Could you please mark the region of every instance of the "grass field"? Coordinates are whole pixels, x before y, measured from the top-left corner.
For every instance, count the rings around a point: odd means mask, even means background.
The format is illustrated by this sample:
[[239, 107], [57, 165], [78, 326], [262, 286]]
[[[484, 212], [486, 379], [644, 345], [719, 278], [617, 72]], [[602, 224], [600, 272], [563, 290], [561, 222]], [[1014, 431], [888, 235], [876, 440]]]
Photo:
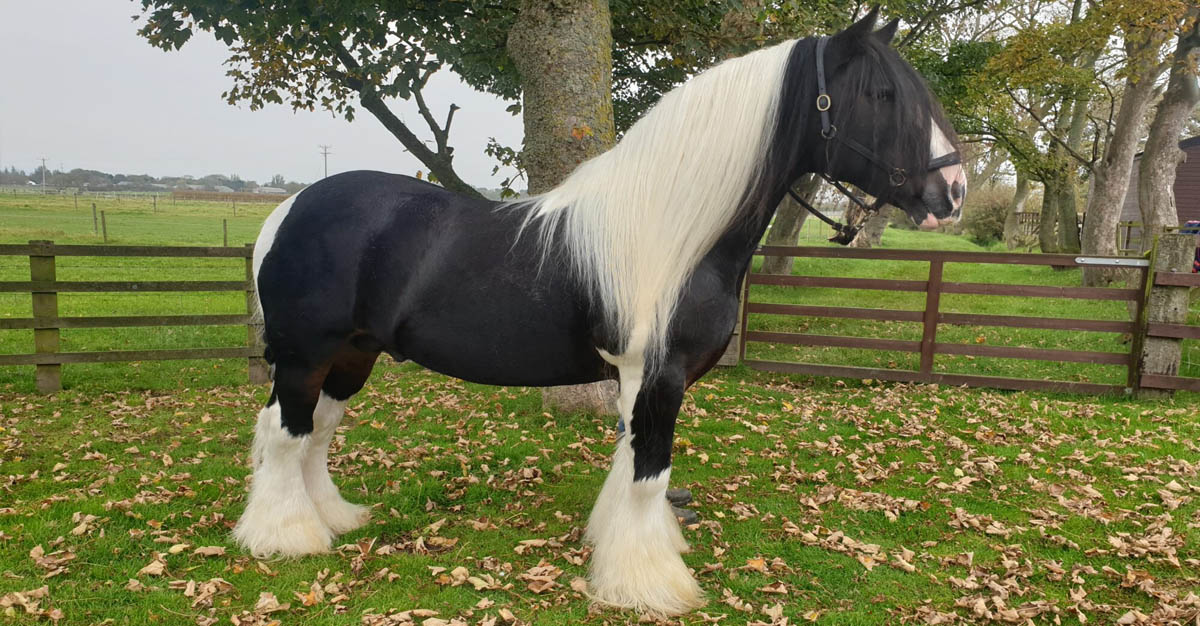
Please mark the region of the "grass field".
[[[230, 543], [228, 532], [243, 507], [250, 425], [267, 389], [244, 386], [165, 392], [63, 392], [51, 398], [0, 394], [4, 501], [0, 509], [0, 591], [11, 605], [14, 624], [28, 619], [14, 591], [46, 594], [24, 605], [68, 624], [225, 623], [385, 624], [624, 623], [636, 616], [592, 609], [580, 591], [589, 551], [578, 540], [613, 446], [612, 420], [542, 413], [538, 391], [466, 385], [411, 366], [379, 367], [366, 393], [355, 400], [332, 455], [335, 477], [348, 499], [373, 505], [373, 523], [343, 538], [335, 555], [256, 563]], [[1200, 454], [1195, 407], [916, 386], [840, 384], [724, 369], [692, 388], [679, 421], [673, 481], [694, 491], [703, 523], [684, 531], [694, 550], [684, 558], [697, 573], [710, 603], [682, 623], [846, 624], [982, 622], [1147, 623], [1190, 623], [1200, 609], [1193, 591], [1200, 585]]]
[[[382, 364], [352, 406], [335, 442], [332, 471], [348, 499], [373, 506], [372, 524], [343, 538], [336, 553], [290, 561], [255, 562], [230, 543], [229, 530], [243, 508], [251, 424], [268, 388], [245, 385], [245, 363], [204, 361], [64, 367], [65, 391], [49, 397], [32, 395], [32, 368], [0, 368], [0, 623], [145, 624], [618, 624], [637, 616], [591, 608], [583, 593], [588, 550], [579, 537], [612, 451], [612, 419], [542, 412], [538, 390], [479, 386], [446, 378], [410, 365]], [[1200, 428], [1194, 395], [1163, 402], [885, 384], [770, 375], [737, 368], [713, 372], [689, 391], [678, 426], [672, 483], [692, 488], [702, 523], [684, 531], [694, 550], [685, 556], [708, 595], [708, 605], [680, 624], [1078, 623], [1191, 623], [1200, 617]], [[59, 299], [66, 314], [242, 312], [241, 294], [66, 294]], [[60, 279], [240, 279], [238, 261], [61, 259]], [[235, 345], [244, 340], [244, 328], [63, 331], [64, 350]], [[0, 241], [92, 242], [90, 212], [83, 227], [71, 207], [12, 206], [0, 196]], [[219, 208], [196, 205], [175, 217], [132, 212], [124, 243], [217, 244], [206, 236]], [[955, 340], [1120, 351], [1114, 336], [1051, 338], [997, 329], [942, 329]], [[947, 310], [1121, 319], [1121, 309], [1054, 307], [1054, 303], [946, 301]], [[977, 270], [950, 265], [946, 279], [1078, 285], [1073, 273], [1031, 268]], [[924, 267], [819, 261], [797, 268], [803, 273], [919, 278]], [[808, 289], [809, 303], [918, 308], [901, 294], [864, 293], [867, 304]], [[888, 246], [976, 248], [962, 239], [889, 230]], [[0, 354], [28, 351], [29, 331], [0, 331]], [[0, 293], [0, 316], [28, 316], [29, 297]], [[0, 257], [0, 280], [26, 279], [25, 259]], [[811, 332], [833, 334], [864, 329], [803, 319]], [[1097, 377], [1105, 372], [1065, 367], [1054, 376]], [[880, 324], [872, 331], [904, 338], [912, 329]], [[857, 365], [879, 356], [829, 353]], [[984, 367], [983, 359], [939, 367]], [[1017, 376], [1043, 375], [1026, 364]], [[784, 296], [767, 288], [756, 299]], [[7, 219], [25, 213], [27, 226]], [[258, 226], [247, 222], [245, 241]]]

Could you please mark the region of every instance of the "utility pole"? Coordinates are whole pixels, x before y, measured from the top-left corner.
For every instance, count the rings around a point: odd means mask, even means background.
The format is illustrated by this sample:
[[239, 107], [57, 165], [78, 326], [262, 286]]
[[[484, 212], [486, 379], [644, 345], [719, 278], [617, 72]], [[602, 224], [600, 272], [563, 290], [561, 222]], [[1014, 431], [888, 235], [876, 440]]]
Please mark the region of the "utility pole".
[[46, 162], [47, 158], [42, 156], [41, 160], [42, 166], [42, 190], [44, 194], [46, 183]]
[[324, 166], [324, 177], [328, 177], [328, 156], [332, 153], [328, 150], [332, 147], [328, 145], [319, 145], [319, 148], [321, 148], [321, 155], [323, 156]]

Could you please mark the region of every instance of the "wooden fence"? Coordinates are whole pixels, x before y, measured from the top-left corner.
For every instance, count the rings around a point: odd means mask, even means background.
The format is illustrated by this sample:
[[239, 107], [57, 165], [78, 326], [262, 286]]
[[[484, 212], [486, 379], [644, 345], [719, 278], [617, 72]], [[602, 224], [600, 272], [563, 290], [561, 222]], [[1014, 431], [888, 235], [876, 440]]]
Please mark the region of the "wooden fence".
[[[0, 365], [35, 365], [38, 391], [51, 392], [61, 388], [61, 369], [64, 364], [196, 359], [246, 358], [251, 382], [266, 382], [267, 370], [254, 313], [256, 305], [252, 276], [252, 247], [195, 247], [60, 245], [47, 241], [33, 241], [28, 244], [0, 244], [0, 256], [28, 256], [30, 281], [0, 281], [0, 292], [30, 293], [32, 297], [32, 316], [27, 318], [0, 318], [0, 330], [30, 329], [34, 336], [34, 354], [0, 354]], [[244, 259], [245, 279], [233, 281], [61, 281], [56, 279], [56, 257], [175, 257]], [[245, 294], [246, 312], [239, 314], [211, 314], [130, 316], [63, 317], [59, 315], [58, 294], [69, 292], [241, 292]], [[60, 329], [210, 325], [245, 325], [247, 329], [246, 345], [229, 347], [77, 352], [60, 352]]]
[[244, 192], [224, 192], [189, 190], [171, 191], [172, 198], [179, 200], [207, 201], [222, 202], [265, 203], [280, 204], [291, 194], [275, 194]]
[[[1187, 272], [1195, 245], [1195, 237], [1165, 234], [1150, 259], [1056, 255], [802, 247], [764, 247], [758, 254], [794, 257], [926, 262], [929, 269], [925, 280], [899, 280], [749, 273], [737, 349], [744, 363], [755, 369], [815, 375], [1022, 389], [1055, 390], [1088, 393], [1140, 390], [1200, 390], [1200, 379], [1178, 376], [1182, 339], [1200, 339], [1200, 327], [1186, 325], [1189, 288], [1200, 286], [1200, 276]], [[37, 241], [22, 245], [0, 244], [0, 256], [28, 256], [30, 281], [0, 281], [0, 292], [32, 294], [30, 318], [0, 318], [0, 330], [31, 330], [34, 337], [34, 353], [0, 355], [0, 365], [35, 365], [37, 388], [46, 393], [61, 388], [61, 369], [64, 364], [194, 359], [247, 359], [250, 382], [266, 382], [267, 371], [254, 312], [255, 298], [252, 276], [252, 247], [187, 247], [64, 245]], [[56, 258], [63, 257], [178, 257], [243, 259], [244, 279], [233, 281], [59, 281], [56, 276]], [[199, 292], [244, 292], [246, 312], [237, 314], [65, 317], [59, 315], [58, 294], [76, 292]], [[60, 351], [60, 329], [208, 325], [246, 325], [246, 345], [212, 348], [67, 352]], [[1015, 264], [1072, 267], [1099, 264], [1123, 267], [1137, 275], [1135, 288], [1105, 288], [951, 282], [943, 280], [944, 265], [951, 263]], [[953, 313], [940, 311], [941, 294], [966, 294], [1127, 302], [1138, 313], [1133, 321], [1101, 320]], [[948, 343], [937, 341], [938, 325], [958, 325], [1122, 333], [1132, 336], [1130, 351], [1122, 353]], [[1073, 381], [1021, 379], [935, 371], [934, 360], [938, 354], [1109, 364], [1127, 368], [1126, 385]], [[750, 285], [766, 285], [911, 292], [924, 294], [924, 308], [918, 311], [754, 302], [750, 297]], [[909, 370], [745, 359], [747, 342], [858, 348], [919, 353], [919, 369]], [[914, 322], [923, 325], [920, 341], [753, 330], [749, 326], [750, 314]]]
[[1031, 212], [1025, 211], [1020, 211], [1016, 213], [1018, 229], [1023, 235], [1030, 236], [1037, 235], [1040, 230], [1040, 225], [1041, 213], [1035, 211]]
[[[1179, 341], [1200, 338], [1200, 327], [1186, 326], [1187, 286], [1200, 286], [1200, 276], [1182, 272], [1181, 251], [1191, 239], [1173, 243], [1172, 254], [1159, 254], [1154, 260], [1113, 257], [1085, 257], [1073, 255], [1021, 254], [810, 247], [762, 247], [757, 253], [764, 256], [928, 262], [926, 280], [909, 280], [756, 274], [747, 275], [739, 350], [743, 362], [753, 369], [813, 375], [1029, 390], [1045, 390], [1084, 393], [1128, 392], [1139, 388], [1200, 391], [1200, 379], [1178, 377]], [[1014, 264], [1065, 267], [1100, 265], [1123, 267], [1136, 274], [1136, 288], [1104, 288], [953, 282], [943, 280], [943, 268], [948, 263]], [[1127, 302], [1137, 313], [1135, 320], [1126, 321], [954, 313], [939, 311], [942, 293], [1113, 301]], [[1131, 335], [1130, 351], [1123, 353], [950, 343], [938, 342], [938, 325], [958, 325], [1124, 333]], [[1126, 384], [1116, 385], [1077, 381], [1028, 379], [943, 372], [935, 370], [935, 355], [950, 355], [1120, 365], [1127, 369]], [[924, 310], [902, 310], [754, 302], [750, 297], [752, 285], [765, 285], [911, 292], [924, 293]], [[915, 370], [746, 359], [746, 344], [754, 342], [919, 353], [919, 368]], [[920, 341], [754, 330], [749, 326], [750, 314], [909, 322], [923, 324]], [[1146, 357], [1166, 349], [1165, 358]], [[1169, 362], [1173, 343], [1174, 365]], [[1164, 298], [1173, 303], [1163, 307]], [[1185, 305], [1177, 304], [1181, 294]]]

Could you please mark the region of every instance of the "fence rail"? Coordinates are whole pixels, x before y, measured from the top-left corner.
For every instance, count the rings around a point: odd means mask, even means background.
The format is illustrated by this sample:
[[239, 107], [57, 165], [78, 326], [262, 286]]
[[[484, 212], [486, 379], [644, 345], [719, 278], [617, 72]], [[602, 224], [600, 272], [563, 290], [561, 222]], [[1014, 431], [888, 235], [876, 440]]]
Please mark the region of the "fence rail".
[[[750, 273], [746, 278], [739, 350], [743, 363], [754, 369], [805, 374], [1016, 389], [1082, 392], [1127, 392], [1138, 388], [1200, 390], [1200, 379], [1177, 376], [1179, 340], [1200, 338], [1200, 327], [1185, 325], [1186, 319], [1160, 320], [1158, 311], [1148, 311], [1162, 294], [1159, 290], [1200, 286], [1200, 276], [1152, 267], [1158, 259], [1054, 254], [1030, 254], [765, 246], [756, 254], [769, 256], [923, 262], [929, 265], [926, 280], [910, 280]], [[943, 281], [943, 269], [948, 263], [1009, 264], [1073, 267], [1104, 265], [1124, 268], [1135, 276], [1135, 288], [1074, 287], [956, 282]], [[1132, 321], [943, 312], [939, 309], [942, 293], [1127, 302], [1136, 313]], [[1128, 352], [1110, 352], [938, 342], [939, 325], [982, 326], [1128, 334], [1132, 338]], [[1044, 380], [938, 372], [934, 358], [940, 355], [1104, 364], [1126, 368], [1126, 384], [1119, 385], [1063, 380]], [[923, 310], [909, 310], [755, 302], [750, 295], [752, 285], [877, 290], [926, 294]], [[758, 343], [847, 348], [920, 354], [919, 366], [916, 370], [746, 359], [747, 343]], [[921, 323], [921, 339], [909, 340], [755, 330], [750, 325], [751, 314]], [[1147, 366], [1147, 343], [1162, 339], [1176, 342], [1176, 369]], [[1174, 241], [1175, 248], [1186, 247], [1187, 241]], [[1176, 259], [1169, 266], [1181, 265]]]
[[[61, 389], [61, 367], [66, 364], [171, 360], [247, 358], [250, 382], [265, 382], [267, 371], [254, 312], [256, 300], [252, 276], [253, 247], [132, 246], [60, 245], [47, 241], [33, 241], [28, 244], [0, 244], [0, 256], [28, 256], [30, 281], [0, 281], [0, 293], [30, 293], [32, 298], [32, 317], [0, 319], [0, 330], [32, 330], [34, 337], [34, 354], [0, 354], [0, 365], [34, 365], [37, 387], [42, 393]], [[245, 279], [235, 281], [187, 280], [179, 281], [61, 281], [56, 278], [57, 257], [156, 257], [244, 259]], [[58, 311], [58, 293], [143, 293], [148, 292], [243, 292], [247, 312], [238, 314], [209, 314], [61, 317]], [[60, 351], [60, 329], [174, 326], [209, 326], [213, 325], [246, 325], [248, 342], [241, 346], [197, 348], [79, 352]]]

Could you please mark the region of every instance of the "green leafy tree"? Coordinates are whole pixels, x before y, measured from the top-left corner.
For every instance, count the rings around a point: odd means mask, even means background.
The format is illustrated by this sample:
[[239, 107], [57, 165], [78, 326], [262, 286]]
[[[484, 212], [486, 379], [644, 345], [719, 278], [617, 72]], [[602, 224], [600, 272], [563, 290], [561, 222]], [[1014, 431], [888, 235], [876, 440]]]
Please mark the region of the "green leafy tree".
[[[455, 173], [450, 133], [456, 106], [433, 112], [422, 95], [433, 73], [447, 68], [473, 87], [515, 102], [521, 96], [522, 82], [508, 51], [508, 36], [521, 10], [520, 0], [467, 0], [372, 2], [364, 0], [252, 0], [137, 0], [143, 6], [139, 32], [151, 45], [167, 50], [178, 49], [199, 32], [208, 32], [229, 47], [228, 73], [233, 85], [223, 94], [228, 102], [248, 105], [252, 110], [276, 103], [307, 110], [324, 109], [351, 120], [365, 108], [445, 187], [468, 194], [479, 193]], [[774, 41], [836, 29], [848, 23], [858, 5], [845, 0], [828, 0], [819, 4], [765, 3], [755, 0], [686, 0], [666, 3], [655, 0], [609, 0], [612, 17], [612, 88], [615, 131], [621, 133], [664, 93], [698, 71], [718, 61]], [[923, 29], [912, 37], [914, 41], [943, 15], [982, 5], [984, 0], [901, 0], [884, 8]], [[414, 100], [425, 129], [414, 128], [390, 108], [391, 99]], [[496, 144], [492, 151], [512, 158], [519, 151]]]

